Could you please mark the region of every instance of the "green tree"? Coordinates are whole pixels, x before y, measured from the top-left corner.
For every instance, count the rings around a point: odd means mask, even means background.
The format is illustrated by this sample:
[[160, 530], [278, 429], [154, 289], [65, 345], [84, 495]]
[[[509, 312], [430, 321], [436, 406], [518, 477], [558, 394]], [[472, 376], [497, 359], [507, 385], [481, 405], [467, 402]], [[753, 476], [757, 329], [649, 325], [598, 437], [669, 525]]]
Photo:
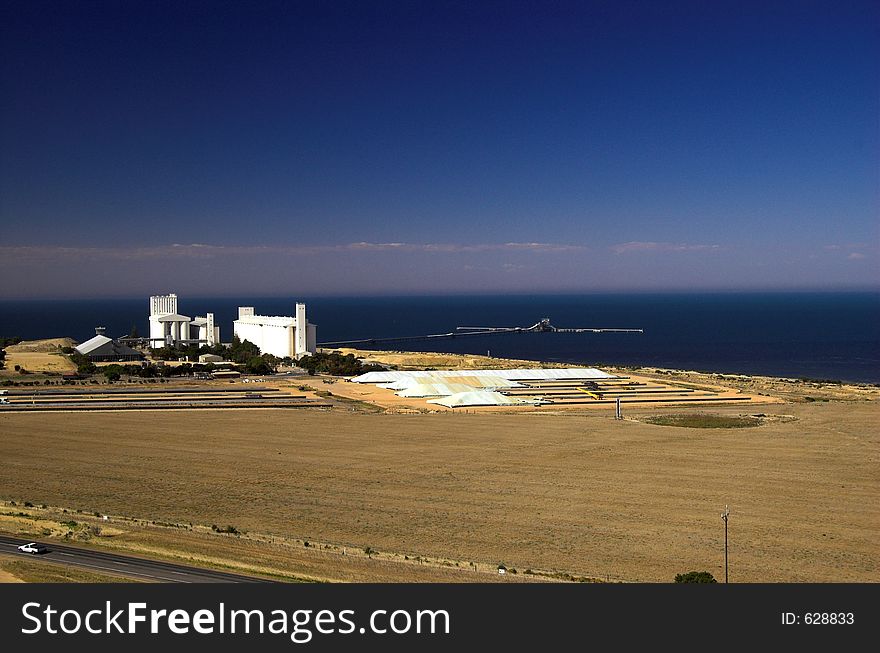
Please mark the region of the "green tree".
[[75, 351], [68, 357], [77, 367], [77, 373], [83, 375], [89, 375], [96, 372], [97, 368], [88, 358], [88, 357]]
[[324, 373], [340, 376], [353, 376], [372, 371], [385, 371], [384, 367], [377, 365], [364, 363], [351, 354], [343, 355], [337, 351], [328, 353], [320, 352], [312, 356], [306, 355], [297, 360], [297, 366], [307, 370], [309, 374]]
[[117, 381], [121, 378], [122, 368], [121, 366], [115, 364], [104, 367], [102, 371], [108, 382], [112, 383]]
[[247, 364], [252, 358], [260, 356], [261, 353], [259, 347], [247, 340], [242, 341], [235, 335], [228, 351], [230, 360], [239, 364]]
[[675, 583], [718, 583], [710, 572], [706, 571], [691, 571], [683, 574], [677, 574], [675, 577]]
[[245, 366], [247, 372], [251, 374], [268, 374], [272, 372], [270, 367], [263, 357], [259, 356], [254, 356], [248, 360]]

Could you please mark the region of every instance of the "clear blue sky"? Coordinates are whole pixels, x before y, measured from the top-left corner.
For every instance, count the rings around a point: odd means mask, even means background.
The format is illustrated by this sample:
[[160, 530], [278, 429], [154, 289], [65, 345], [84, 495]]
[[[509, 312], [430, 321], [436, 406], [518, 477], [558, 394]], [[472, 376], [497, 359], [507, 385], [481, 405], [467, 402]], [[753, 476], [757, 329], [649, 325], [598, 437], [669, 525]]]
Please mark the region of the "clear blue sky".
[[875, 288], [880, 284], [878, 213], [880, 202], [880, 5], [869, 1], [715, 2], [382, 2], [2, 2], [0, 35], [0, 297], [98, 296], [173, 291], [198, 295], [702, 289]]

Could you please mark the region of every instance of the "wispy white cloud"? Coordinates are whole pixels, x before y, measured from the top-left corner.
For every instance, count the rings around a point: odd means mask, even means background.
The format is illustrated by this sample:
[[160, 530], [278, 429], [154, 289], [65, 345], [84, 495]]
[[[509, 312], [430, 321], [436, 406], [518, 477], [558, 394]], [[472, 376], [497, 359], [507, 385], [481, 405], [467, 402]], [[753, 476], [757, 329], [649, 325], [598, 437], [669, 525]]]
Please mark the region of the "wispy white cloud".
[[623, 254], [642, 252], [677, 252], [700, 251], [708, 251], [720, 249], [719, 245], [660, 242], [642, 241], [631, 241], [610, 246], [611, 251], [618, 255]]
[[104, 248], [100, 247], [24, 246], [0, 246], [0, 256], [9, 261], [24, 262], [88, 260], [128, 260], [203, 259], [255, 255], [270, 255], [303, 256], [336, 252], [414, 252], [437, 253], [466, 253], [496, 251], [525, 252], [563, 252], [585, 250], [585, 246], [534, 242], [522, 243], [512, 242], [504, 243], [470, 244], [448, 243], [357, 242], [337, 245], [214, 245], [202, 243], [175, 243], [165, 246]]
[[403, 250], [408, 248], [408, 244], [399, 242], [383, 243], [358, 242], [342, 246], [325, 246], [329, 249], [335, 249], [339, 248], [355, 250], [373, 251]]
[[854, 261], [866, 259], [869, 255], [875, 256], [880, 252], [880, 248], [863, 242], [852, 242], [843, 244], [830, 244], [823, 247], [823, 249], [838, 258], [850, 261]]

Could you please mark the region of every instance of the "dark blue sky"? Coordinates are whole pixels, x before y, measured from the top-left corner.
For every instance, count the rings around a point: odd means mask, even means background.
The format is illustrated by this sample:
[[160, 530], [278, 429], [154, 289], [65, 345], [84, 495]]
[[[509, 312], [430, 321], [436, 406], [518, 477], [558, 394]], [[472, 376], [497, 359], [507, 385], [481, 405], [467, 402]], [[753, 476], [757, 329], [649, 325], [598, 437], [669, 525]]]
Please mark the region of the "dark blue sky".
[[880, 149], [880, 11], [876, 2], [365, 2], [3, 2], [0, 20], [0, 270], [3, 296], [114, 295], [152, 291], [272, 294], [386, 292], [634, 290], [724, 288], [838, 288], [878, 286], [878, 153]]

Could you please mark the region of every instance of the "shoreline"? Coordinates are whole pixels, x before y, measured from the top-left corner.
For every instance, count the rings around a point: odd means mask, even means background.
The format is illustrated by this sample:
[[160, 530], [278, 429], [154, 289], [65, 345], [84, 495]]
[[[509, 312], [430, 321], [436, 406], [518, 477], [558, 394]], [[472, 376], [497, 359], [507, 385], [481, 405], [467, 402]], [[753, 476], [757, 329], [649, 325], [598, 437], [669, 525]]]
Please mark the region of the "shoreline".
[[[641, 365], [616, 365], [594, 364], [594, 366], [619, 375], [634, 375], [666, 383], [738, 390], [745, 393], [792, 401], [855, 401], [880, 399], [880, 383], [852, 382], [824, 379], [802, 378], [697, 370]], [[578, 363], [487, 356], [478, 354], [462, 354], [447, 352], [424, 352], [401, 350], [363, 349], [348, 347], [319, 349], [354, 355], [365, 363], [377, 363], [392, 369], [406, 370], [427, 369], [447, 369], [468, 370], [514, 368], [569, 368], [586, 366]], [[0, 386], [35, 385], [59, 377], [66, 367], [73, 367], [67, 357], [61, 354], [60, 343], [69, 344], [67, 337], [22, 342], [7, 347], [6, 369], [0, 371]], [[13, 370], [20, 359], [29, 372], [23, 375]]]
[[603, 364], [591, 364], [523, 359], [487, 357], [483, 355], [434, 352], [414, 352], [403, 350], [371, 350], [352, 348], [332, 348], [324, 351], [339, 351], [345, 354], [351, 353], [363, 359], [365, 363], [394, 364], [397, 359], [402, 360], [399, 369], [404, 370], [422, 368], [431, 364], [438, 369], [498, 369], [503, 367], [546, 368], [563, 368], [592, 367], [612, 371], [624, 371], [644, 375], [699, 377], [727, 383], [733, 382], [786, 384], [804, 387], [822, 388], [829, 386], [867, 391], [876, 390], [880, 396], [880, 382], [874, 383], [800, 377], [748, 374], [650, 366]]
[[[553, 368], [572, 368], [589, 367], [628, 370], [644, 372], [695, 374], [711, 376], [747, 379], [770, 379], [795, 383], [803, 382], [857, 386], [880, 387], [880, 375], [876, 381], [862, 381], [777, 374], [757, 374], [741, 372], [723, 371], [716, 369], [688, 369], [677, 367], [666, 367], [651, 365], [602, 362], [552, 361], [536, 359], [494, 357], [477, 354], [462, 354], [450, 352], [398, 350], [388, 349], [364, 349], [352, 347], [338, 347], [334, 348], [321, 348], [322, 352], [339, 351], [345, 353], [352, 353], [368, 362], [372, 355], [382, 356], [433, 357], [479, 361], [497, 361], [528, 368], [536, 367]], [[483, 369], [496, 369], [501, 366], [486, 365]], [[480, 366], [471, 369], [481, 369]]]

